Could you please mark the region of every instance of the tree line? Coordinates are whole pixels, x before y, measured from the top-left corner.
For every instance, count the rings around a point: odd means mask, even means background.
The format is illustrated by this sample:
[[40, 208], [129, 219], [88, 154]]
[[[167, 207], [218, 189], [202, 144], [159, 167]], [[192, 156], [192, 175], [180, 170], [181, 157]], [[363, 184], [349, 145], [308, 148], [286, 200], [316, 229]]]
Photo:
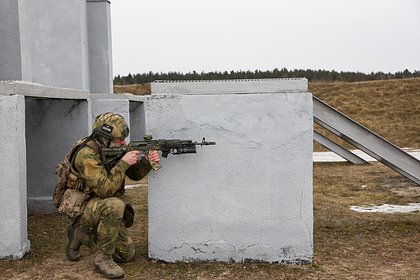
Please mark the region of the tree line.
[[126, 76], [122, 76], [118, 75], [114, 77], [114, 85], [140, 84], [149, 83], [158, 80], [215, 80], [238, 79], [251, 79], [274, 78], [306, 78], [311, 82], [351, 82], [375, 80], [383, 80], [420, 77], [420, 72], [418, 70], [411, 72], [407, 69], [403, 71], [399, 71], [394, 73], [372, 72], [369, 74], [358, 72], [341, 72], [325, 70], [305, 70], [299, 69], [289, 70], [285, 68], [280, 69], [276, 68], [272, 70], [263, 71], [259, 70], [251, 71], [245, 71], [203, 72], [199, 73], [195, 71], [186, 73], [178, 72], [171, 72], [165, 73], [159, 72], [155, 73], [153, 72], [133, 74], [130, 73]]

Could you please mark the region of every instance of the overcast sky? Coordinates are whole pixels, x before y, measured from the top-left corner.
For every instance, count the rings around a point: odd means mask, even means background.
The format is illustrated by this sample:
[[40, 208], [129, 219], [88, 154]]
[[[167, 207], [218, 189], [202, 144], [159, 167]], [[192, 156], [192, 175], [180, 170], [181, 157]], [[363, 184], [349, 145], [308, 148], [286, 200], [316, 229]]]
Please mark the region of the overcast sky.
[[194, 70], [198, 72], [241, 70], [271, 70], [275, 68], [300, 69], [321, 69], [343, 71], [358, 71], [367, 73], [380, 71], [393, 72], [404, 70], [420, 70], [420, 0], [112, 0], [111, 4], [114, 75], [126, 75], [132, 73], [180, 71], [186, 73]]

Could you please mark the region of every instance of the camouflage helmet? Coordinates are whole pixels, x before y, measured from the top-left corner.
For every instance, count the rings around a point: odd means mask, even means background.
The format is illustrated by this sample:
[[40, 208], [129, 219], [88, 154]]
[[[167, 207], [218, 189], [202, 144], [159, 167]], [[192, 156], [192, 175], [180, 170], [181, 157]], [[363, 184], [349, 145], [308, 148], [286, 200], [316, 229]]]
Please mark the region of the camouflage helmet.
[[120, 115], [112, 112], [107, 112], [96, 117], [92, 129], [94, 134], [105, 138], [110, 141], [126, 138], [129, 134], [129, 130], [128, 125], [124, 118]]

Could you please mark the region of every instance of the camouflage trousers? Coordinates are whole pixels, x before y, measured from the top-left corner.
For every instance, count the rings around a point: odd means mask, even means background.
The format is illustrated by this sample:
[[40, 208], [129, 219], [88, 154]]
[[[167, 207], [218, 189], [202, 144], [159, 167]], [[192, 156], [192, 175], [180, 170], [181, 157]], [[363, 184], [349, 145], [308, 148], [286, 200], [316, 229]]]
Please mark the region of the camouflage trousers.
[[83, 230], [89, 233], [89, 239], [82, 243], [91, 248], [95, 248], [102, 251], [105, 254], [113, 256], [114, 260], [122, 262], [127, 262], [134, 258], [135, 252], [134, 244], [123, 222], [123, 218], [125, 207], [125, 203], [120, 199], [115, 197], [105, 198], [107, 199], [92, 198], [87, 204], [82, 215], [81, 214], [79, 222]]

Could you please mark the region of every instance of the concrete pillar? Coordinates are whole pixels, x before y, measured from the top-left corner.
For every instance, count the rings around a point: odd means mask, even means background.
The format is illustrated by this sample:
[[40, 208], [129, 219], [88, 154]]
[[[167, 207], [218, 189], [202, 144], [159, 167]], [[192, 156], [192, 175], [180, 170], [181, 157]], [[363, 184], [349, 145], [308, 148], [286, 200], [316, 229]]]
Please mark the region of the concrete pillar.
[[110, 1], [104, 0], [87, 0], [87, 22], [88, 34], [89, 56], [90, 89], [92, 93], [113, 93], [112, 53], [111, 28]]
[[30, 243], [27, 236], [27, 211], [26, 200], [27, 194], [26, 171], [25, 121], [25, 106], [24, 97], [19, 95], [9, 96], [0, 96], [0, 124], [1, 128], [0, 143], [0, 211], [1, 215], [0, 222], [0, 258], [21, 258], [30, 250]]
[[21, 51], [19, 32], [19, 16], [18, 1], [12, 0], [5, 0], [0, 2], [0, 66], [0, 80], [21, 80], [22, 76], [21, 62], [20, 49]]
[[32, 213], [51, 213], [56, 211], [52, 201], [52, 197], [55, 184], [54, 172], [56, 164], [62, 161], [74, 142], [83, 137], [89, 135], [90, 129], [88, 122], [90, 115], [90, 108], [86, 99], [77, 100], [61, 99], [41, 99], [28, 97], [26, 100], [26, 114], [27, 164], [28, 168], [27, 172], [28, 180], [28, 210]]
[[0, 2], [0, 61], [2, 66], [0, 70], [0, 80], [20, 80], [34, 82], [49, 86], [87, 90], [90, 86], [89, 77], [89, 70], [86, 13], [86, 0], [45, 0], [41, 1], [23, 0], [6, 0]]
[[217, 81], [152, 83], [152, 96], [145, 100], [146, 130], [157, 138], [191, 139], [199, 142], [204, 135], [208, 141], [217, 141], [217, 146], [197, 147], [197, 154], [170, 156], [162, 161], [162, 170], [149, 174], [149, 257], [169, 262], [202, 260], [207, 261], [234, 261], [241, 262], [249, 260], [285, 263], [305, 263], [313, 260], [312, 169], [312, 95], [308, 92], [306, 79], [273, 79], [267, 80]]

